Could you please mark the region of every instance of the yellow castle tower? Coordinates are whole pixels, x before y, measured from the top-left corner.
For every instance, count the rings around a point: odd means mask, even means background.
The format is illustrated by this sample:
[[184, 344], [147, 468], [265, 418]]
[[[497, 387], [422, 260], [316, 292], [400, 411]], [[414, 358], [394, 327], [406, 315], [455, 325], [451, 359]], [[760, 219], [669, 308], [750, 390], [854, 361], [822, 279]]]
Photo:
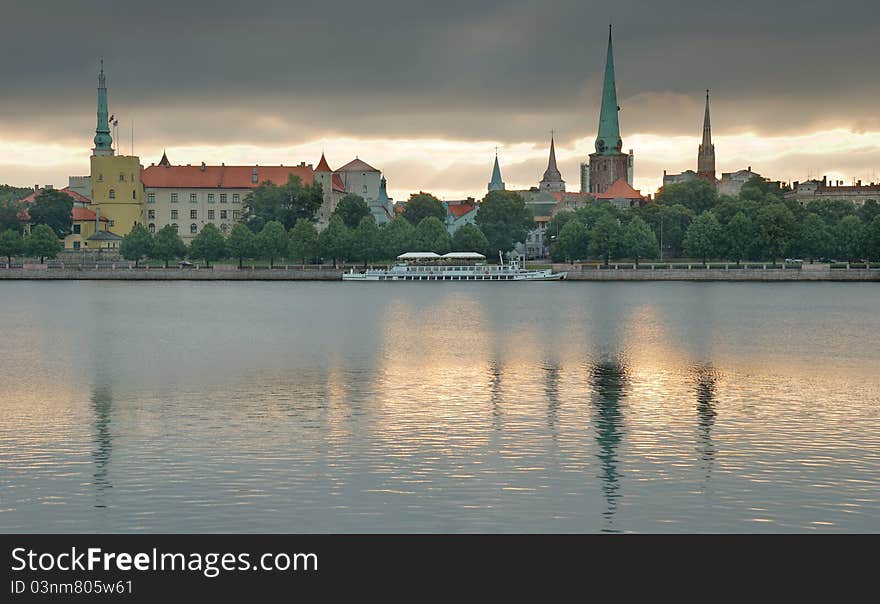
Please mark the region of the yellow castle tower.
[[144, 190], [141, 180], [141, 166], [138, 156], [116, 156], [113, 149], [108, 117], [107, 89], [102, 60], [98, 83], [98, 102], [96, 134], [94, 138], [95, 145], [90, 161], [90, 174], [92, 193], [92, 209], [102, 217], [109, 220], [109, 230], [119, 236], [123, 236], [129, 233], [134, 225], [142, 221]]

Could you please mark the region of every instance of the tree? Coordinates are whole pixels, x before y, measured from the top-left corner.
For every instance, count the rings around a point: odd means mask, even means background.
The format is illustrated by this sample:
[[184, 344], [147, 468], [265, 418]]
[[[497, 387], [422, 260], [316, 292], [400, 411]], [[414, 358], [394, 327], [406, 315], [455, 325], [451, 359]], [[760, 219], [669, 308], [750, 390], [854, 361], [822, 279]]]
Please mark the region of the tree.
[[288, 252], [289, 240], [287, 231], [281, 222], [274, 220], [266, 223], [256, 237], [257, 249], [260, 257], [269, 260], [269, 268], [273, 267], [275, 259], [282, 256]]
[[794, 245], [798, 255], [802, 257], [816, 258], [832, 255], [833, 241], [830, 229], [819, 215], [809, 212], [804, 217], [797, 231], [797, 238]]
[[168, 268], [169, 262], [184, 257], [186, 253], [186, 246], [180, 237], [176, 228], [169, 224], [161, 228], [154, 236], [151, 257], [163, 261], [165, 268]]
[[360, 223], [361, 219], [373, 215], [368, 205], [361, 196], [349, 193], [344, 196], [338, 203], [331, 216], [339, 216], [345, 225], [351, 229], [355, 229]]
[[20, 233], [15, 230], [9, 229], [0, 233], [0, 256], [6, 256], [8, 262], [11, 266], [13, 256], [20, 255], [24, 249], [24, 241]]
[[631, 219], [623, 229], [622, 238], [623, 250], [625, 255], [634, 258], [637, 269], [641, 258], [652, 258], [657, 256], [658, 246], [656, 236], [648, 224], [638, 216]]
[[793, 213], [782, 203], [772, 203], [761, 208], [757, 213], [756, 222], [758, 235], [765, 257], [769, 257], [774, 263], [776, 258], [784, 257], [785, 252], [794, 239], [796, 222]]
[[864, 203], [858, 210], [858, 214], [866, 225], [870, 225], [877, 216], [880, 216], [880, 203], [874, 199], [867, 199]]
[[243, 221], [255, 233], [259, 233], [268, 222], [275, 221], [280, 222], [286, 231], [292, 227], [298, 219], [314, 220], [316, 211], [320, 208], [323, 202], [322, 187], [318, 184], [302, 186], [299, 176], [291, 175], [285, 185], [275, 185], [268, 181], [263, 183], [246, 197], [243, 204]]
[[666, 185], [657, 192], [655, 203], [665, 206], [680, 205], [691, 210], [697, 215], [714, 207], [717, 201], [717, 195], [715, 189], [707, 181], [699, 179]]
[[584, 259], [588, 256], [589, 250], [589, 232], [586, 226], [577, 218], [566, 221], [559, 234], [556, 241], [556, 245], [558, 252], [558, 256], [567, 261], [572, 261]]
[[120, 245], [120, 255], [127, 260], [134, 260], [136, 268], [140, 260], [151, 253], [153, 244], [153, 239], [151, 235], [143, 225], [139, 224], [135, 224], [130, 232], [124, 236]]
[[721, 226], [714, 214], [710, 211], [705, 211], [694, 219], [687, 229], [684, 240], [684, 249], [689, 256], [702, 259], [704, 267], [709, 257], [718, 255], [721, 237]]
[[313, 223], [305, 219], [298, 219], [294, 226], [290, 231], [289, 237], [290, 243], [288, 252], [291, 257], [301, 259], [304, 265], [307, 259], [315, 258], [318, 254], [318, 233]]
[[460, 252], [474, 252], [486, 255], [488, 248], [488, 240], [482, 232], [476, 225], [468, 223], [462, 226], [456, 230], [452, 238], [452, 250]]
[[411, 195], [405, 206], [403, 217], [409, 221], [411, 225], [416, 226], [426, 217], [433, 216], [437, 218], [442, 222], [446, 220], [446, 212], [441, 201], [430, 193], [422, 192]]
[[764, 203], [772, 203], [781, 202], [783, 198], [782, 191], [777, 183], [772, 183], [768, 180], [759, 176], [754, 176], [741, 186], [739, 196], [742, 201], [754, 201]]
[[12, 200], [0, 200], [0, 232], [11, 230], [21, 232], [22, 227], [22, 223], [19, 217], [23, 210], [22, 206], [19, 202]]
[[451, 239], [444, 225], [439, 219], [434, 216], [428, 216], [421, 221], [416, 227], [413, 241], [414, 251], [433, 252], [441, 255], [449, 252], [451, 248]]
[[848, 260], [859, 259], [863, 257], [864, 247], [864, 227], [860, 219], [857, 216], [852, 215], [843, 217], [832, 230], [836, 253]]
[[843, 217], [856, 214], [857, 211], [853, 203], [847, 200], [837, 199], [821, 199], [811, 201], [806, 204], [805, 211], [819, 215], [829, 227], [838, 223]]
[[351, 240], [351, 252], [353, 258], [363, 260], [365, 268], [367, 263], [377, 258], [380, 248], [380, 233], [379, 228], [372, 215], [368, 215], [362, 217], [359, 223], [352, 233]]
[[679, 204], [670, 206], [650, 203], [634, 211], [651, 226], [662, 247], [663, 251], [667, 251], [675, 257], [682, 253], [684, 236], [687, 228], [695, 216], [693, 211]]
[[489, 243], [489, 250], [493, 256], [500, 251], [507, 252], [515, 248], [516, 243], [524, 241], [528, 233], [534, 226], [534, 218], [532, 212], [527, 208], [523, 199], [520, 195], [512, 192], [496, 190], [488, 193], [484, 199], [476, 216], [475, 223], [485, 235]]
[[344, 259], [350, 254], [350, 246], [351, 234], [349, 230], [338, 216], [330, 219], [328, 226], [319, 234], [318, 239], [319, 247], [320, 251], [323, 256], [332, 258], [334, 268], [336, 268], [338, 259]]
[[880, 216], [876, 216], [865, 229], [865, 247], [866, 257], [873, 261], [880, 261]]
[[45, 189], [35, 197], [34, 201], [28, 208], [28, 214], [32, 225], [44, 224], [50, 227], [58, 238], [63, 238], [71, 231], [73, 202], [72, 198], [67, 194], [55, 189]]
[[196, 259], [203, 259], [208, 268], [211, 262], [226, 257], [226, 243], [222, 234], [213, 223], [207, 223], [191, 242], [189, 250], [189, 257]]
[[562, 230], [567, 223], [576, 218], [575, 212], [569, 211], [561, 211], [554, 215], [546, 227], [545, 236], [550, 242], [550, 253], [551, 259], [555, 262], [560, 262], [567, 259], [567, 255], [558, 245], [558, 239]]
[[415, 227], [406, 219], [402, 216], [397, 216], [393, 220], [382, 227], [380, 231], [380, 244], [382, 256], [387, 259], [394, 259], [399, 255], [412, 250], [415, 233]]
[[40, 224], [32, 228], [31, 232], [25, 240], [25, 250], [28, 255], [34, 257], [39, 257], [41, 265], [46, 257], [55, 258], [59, 252], [63, 249], [63, 244], [57, 236], [52, 228], [45, 224]]
[[737, 212], [723, 228], [723, 241], [727, 256], [732, 259], [739, 265], [742, 259], [748, 257], [754, 241], [755, 236], [753, 222], [742, 212]]
[[240, 223], [235, 225], [226, 241], [226, 247], [230, 256], [239, 259], [239, 268], [241, 268], [243, 263], [243, 259], [256, 256], [256, 239], [254, 233], [245, 225]]
[[621, 243], [621, 230], [618, 219], [614, 217], [611, 213], [606, 213], [599, 218], [590, 231], [589, 238], [589, 252], [591, 256], [603, 258], [605, 265], [608, 265], [612, 257], [617, 257]]

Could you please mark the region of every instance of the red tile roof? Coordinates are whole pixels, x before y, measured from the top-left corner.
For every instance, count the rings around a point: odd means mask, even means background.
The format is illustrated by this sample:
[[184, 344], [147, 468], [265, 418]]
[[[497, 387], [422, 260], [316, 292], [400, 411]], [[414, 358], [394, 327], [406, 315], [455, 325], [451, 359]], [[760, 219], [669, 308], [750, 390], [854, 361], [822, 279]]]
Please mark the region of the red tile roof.
[[345, 187], [343, 182], [339, 174], [334, 173], [332, 177], [332, 186], [334, 191], [345, 192]]
[[[312, 185], [314, 181], [314, 171], [308, 166], [221, 166], [157, 166], [148, 167], [142, 171], [141, 179], [145, 187], [162, 188], [209, 188], [254, 189], [264, 182], [268, 181], [277, 185], [286, 184], [290, 175], [299, 175], [302, 185]], [[257, 173], [257, 183], [253, 182], [254, 169]]]
[[476, 206], [469, 204], [457, 204], [448, 206], [448, 211], [452, 214], [457, 218], [459, 218], [475, 210]]
[[[93, 211], [87, 208], [75, 206], [72, 211], [72, 221], [94, 221], [96, 218], [96, 213]], [[100, 219], [101, 222], [108, 222], [107, 218], [102, 216]]]
[[627, 183], [623, 177], [613, 183], [604, 193], [600, 193], [596, 195], [596, 199], [644, 199], [640, 192], [636, 190]]
[[332, 172], [323, 152], [321, 158], [316, 168], [315, 167], [315, 172]]
[[380, 172], [362, 160], [356, 158], [338, 169], [337, 172]]
[[[90, 199], [72, 190], [68, 186], [58, 191], [65, 193], [71, 197], [75, 203], [90, 204]], [[28, 195], [20, 200], [20, 202], [29, 204], [34, 202], [36, 196], [40, 193], [46, 190], [45, 188], [38, 191], [33, 191]]]

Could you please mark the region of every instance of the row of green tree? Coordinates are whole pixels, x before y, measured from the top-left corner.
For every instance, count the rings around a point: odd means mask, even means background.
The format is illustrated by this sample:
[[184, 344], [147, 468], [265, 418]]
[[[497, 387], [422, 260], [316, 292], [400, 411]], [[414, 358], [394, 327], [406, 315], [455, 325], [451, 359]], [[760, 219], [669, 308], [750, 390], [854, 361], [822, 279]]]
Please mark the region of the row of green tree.
[[738, 262], [742, 260], [772, 260], [791, 256], [805, 258], [832, 257], [843, 260], [880, 259], [880, 204], [871, 199], [859, 207], [847, 200], [816, 200], [801, 206], [796, 200], [785, 200], [782, 189], [756, 176], [744, 185], [738, 197], [717, 194], [709, 184], [699, 180], [666, 186], [661, 189], [654, 202], [639, 208], [619, 209], [609, 204], [596, 204], [571, 212], [560, 212], [548, 225], [547, 234], [552, 242], [551, 255], [555, 261], [626, 258], [657, 258], [662, 250], [662, 257], [724, 258]]

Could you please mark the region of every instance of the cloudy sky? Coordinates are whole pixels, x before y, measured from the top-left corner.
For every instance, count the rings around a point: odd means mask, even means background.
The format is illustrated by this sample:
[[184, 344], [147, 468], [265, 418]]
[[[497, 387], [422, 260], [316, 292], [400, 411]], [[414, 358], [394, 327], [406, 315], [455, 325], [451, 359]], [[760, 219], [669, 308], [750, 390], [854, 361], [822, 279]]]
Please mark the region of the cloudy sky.
[[571, 190], [579, 189], [578, 164], [593, 150], [609, 19], [613, 24], [623, 148], [635, 150], [636, 187], [654, 193], [665, 170], [695, 169], [706, 87], [712, 89], [712, 118], [718, 173], [748, 167], [779, 180], [801, 180], [822, 175], [845, 180], [880, 180], [880, 23], [875, 1], [707, 1], [479, 0], [335, 0], [331, 2], [288, 0], [154, 0], [139, 2], [100, 0], [4, 0], [0, 58], [0, 182], [25, 186], [48, 183], [63, 186], [70, 174], [86, 174], [95, 123], [95, 89], [99, 57], [105, 57], [111, 111], [119, 118], [118, 152], [130, 154], [133, 123], [135, 152], [145, 166], [157, 161], [165, 148], [172, 163], [282, 164], [317, 163], [323, 149], [334, 168], [358, 156], [384, 172], [395, 200], [422, 189], [447, 198], [484, 194], [496, 146], [508, 189], [536, 185], [545, 169], [550, 129], [555, 130], [560, 168]]

